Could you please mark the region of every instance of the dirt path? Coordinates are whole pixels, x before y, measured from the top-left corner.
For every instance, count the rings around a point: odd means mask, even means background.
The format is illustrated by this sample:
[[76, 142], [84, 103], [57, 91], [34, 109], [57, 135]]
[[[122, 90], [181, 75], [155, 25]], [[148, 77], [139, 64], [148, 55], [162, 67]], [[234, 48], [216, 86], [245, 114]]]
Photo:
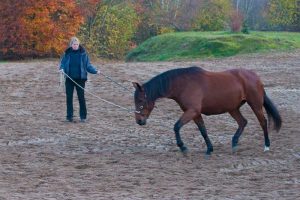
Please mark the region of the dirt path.
[[[208, 70], [218, 71], [238, 67], [244, 67], [256, 71], [261, 77], [266, 86], [267, 93], [280, 110], [283, 120], [283, 126], [280, 133], [270, 131], [271, 151], [264, 154], [263, 149], [264, 144], [262, 131], [253, 114], [246, 104], [241, 111], [248, 120], [248, 125], [240, 139], [239, 151], [235, 154], [231, 154], [231, 138], [237, 127], [233, 119], [227, 114], [217, 116], [203, 117], [215, 150], [210, 159], [205, 159], [206, 146], [195, 125], [191, 123], [182, 129], [182, 137], [191, 152], [186, 156], [182, 155], [177, 148], [173, 131], [173, 125], [182, 112], [172, 100], [162, 99], [157, 102], [158, 109], [154, 110], [146, 128], [136, 125], [133, 115], [103, 102], [87, 94], [88, 116], [88, 123], [65, 123], [65, 96], [63, 91], [58, 88], [59, 79], [56, 69], [57, 62], [51, 61], [16, 62], [0, 63], [0, 153], [0, 199], [129, 199], [275, 199], [300, 199], [300, 139], [299, 134], [300, 100], [300, 52], [298, 52], [243, 56], [221, 59], [190, 62], [142, 63], [93, 63], [101, 67], [101, 71], [132, 90], [131, 81], [143, 82], [168, 69], [198, 65]], [[90, 80], [87, 84], [88, 90], [105, 99], [129, 108], [133, 107], [132, 94], [113, 84], [103, 77], [90, 75]], [[75, 113], [78, 121], [78, 103], [75, 99]]]

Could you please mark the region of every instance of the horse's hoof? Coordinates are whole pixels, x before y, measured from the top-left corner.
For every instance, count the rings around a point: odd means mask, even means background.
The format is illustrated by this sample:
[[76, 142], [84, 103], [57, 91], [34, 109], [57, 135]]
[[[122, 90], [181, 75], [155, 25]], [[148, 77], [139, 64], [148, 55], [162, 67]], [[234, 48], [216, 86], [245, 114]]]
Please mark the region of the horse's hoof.
[[207, 151], [205, 154], [205, 159], [209, 159], [211, 156], [212, 151]]
[[184, 146], [180, 147], [181, 152], [185, 154], [186, 153], [188, 153], [188, 148]]
[[264, 148], [264, 152], [271, 150], [270, 149], [270, 147], [265, 146]]
[[236, 153], [238, 149], [238, 148], [237, 144], [236, 146], [232, 147], [232, 153]]

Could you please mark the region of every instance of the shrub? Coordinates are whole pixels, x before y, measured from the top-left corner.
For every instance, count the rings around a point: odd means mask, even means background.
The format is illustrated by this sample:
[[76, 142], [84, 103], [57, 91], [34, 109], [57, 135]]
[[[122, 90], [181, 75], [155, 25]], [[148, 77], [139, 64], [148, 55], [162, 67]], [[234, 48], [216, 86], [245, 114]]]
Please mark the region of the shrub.
[[230, 17], [230, 23], [231, 31], [234, 32], [240, 32], [242, 26], [243, 18], [242, 14], [237, 11], [233, 11]]
[[124, 3], [122, 4], [118, 4], [111, 7], [104, 5], [100, 6], [97, 12], [96, 18], [94, 24], [90, 33], [91, 35], [87, 36], [85, 30], [82, 30], [81, 35], [82, 40], [92, 54], [95, 54], [101, 57], [108, 58], [115, 58], [119, 59], [124, 57], [125, 53], [136, 45], [131, 42], [131, 40], [137, 28], [138, 23], [139, 19], [133, 7], [129, 4]]

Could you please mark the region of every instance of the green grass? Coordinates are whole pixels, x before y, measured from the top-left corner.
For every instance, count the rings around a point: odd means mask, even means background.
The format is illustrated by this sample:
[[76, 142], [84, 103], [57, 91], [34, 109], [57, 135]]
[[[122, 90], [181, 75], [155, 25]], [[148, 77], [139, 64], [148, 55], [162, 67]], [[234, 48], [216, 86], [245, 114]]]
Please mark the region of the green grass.
[[215, 58], [233, 56], [232, 55], [275, 51], [288, 51], [293, 49], [300, 48], [300, 33], [282, 32], [251, 32], [250, 34], [246, 34], [226, 32], [180, 32], [178, 33], [171, 33], [157, 36], [149, 39], [133, 50], [126, 56], [126, 61], [167, 61], [186, 60], [208, 58]]

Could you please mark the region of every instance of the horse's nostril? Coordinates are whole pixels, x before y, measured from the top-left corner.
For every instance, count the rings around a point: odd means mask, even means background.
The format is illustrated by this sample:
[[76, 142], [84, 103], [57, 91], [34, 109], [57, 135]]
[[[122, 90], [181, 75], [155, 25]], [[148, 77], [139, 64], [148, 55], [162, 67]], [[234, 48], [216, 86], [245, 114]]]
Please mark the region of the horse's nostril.
[[146, 121], [141, 120], [137, 120], [137, 124], [141, 125], [145, 125], [146, 123]]

